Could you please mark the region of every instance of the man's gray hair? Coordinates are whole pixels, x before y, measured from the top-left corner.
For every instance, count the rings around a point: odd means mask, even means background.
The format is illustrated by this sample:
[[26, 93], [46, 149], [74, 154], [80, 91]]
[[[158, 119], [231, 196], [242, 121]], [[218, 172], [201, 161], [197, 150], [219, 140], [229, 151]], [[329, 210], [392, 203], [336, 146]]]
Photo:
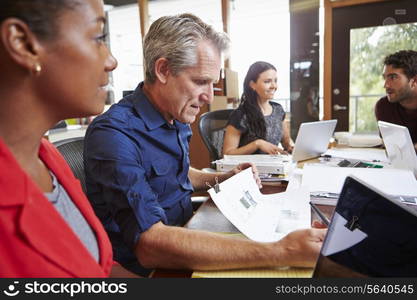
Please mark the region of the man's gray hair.
[[228, 50], [230, 41], [227, 35], [223, 32], [218, 32], [211, 26], [205, 23], [199, 18], [191, 14], [181, 14], [179, 15], [162, 17], [152, 23], [148, 32], [145, 37], [143, 45], [143, 53], [145, 73], [145, 81], [149, 83], [154, 83], [156, 79], [155, 70], [155, 62], [162, 57], [168, 59], [168, 66], [174, 75], [188, 67], [194, 66], [197, 62], [197, 47], [200, 41], [207, 40], [211, 42], [218, 50], [220, 54]]

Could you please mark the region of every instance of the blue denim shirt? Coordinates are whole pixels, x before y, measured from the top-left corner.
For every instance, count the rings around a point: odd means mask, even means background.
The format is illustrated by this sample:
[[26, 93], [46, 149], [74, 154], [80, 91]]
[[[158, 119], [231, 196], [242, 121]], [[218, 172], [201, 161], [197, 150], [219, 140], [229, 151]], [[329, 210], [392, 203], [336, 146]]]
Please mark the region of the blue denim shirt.
[[154, 224], [160, 221], [168, 225], [184, 225], [192, 215], [191, 195], [194, 190], [188, 177], [189, 165], [189, 142], [192, 133], [189, 125], [176, 121], [170, 125], [154, 107], [142, 91], [143, 84], [140, 84], [133, 94], [128, 95], [118, 103], [113, 105], [107, 112], [97, 117], [89, 127], [85, 136], [84, 159], [88, 197], [94, 209], [107, 231], [112, 243], [115, 259], [127, 268], [139, 273], [144, 274], [135, 267], [128, 267], [137, 264], [137, 260], [132, 251], [139, 239], [142, 232], [146, 231]]

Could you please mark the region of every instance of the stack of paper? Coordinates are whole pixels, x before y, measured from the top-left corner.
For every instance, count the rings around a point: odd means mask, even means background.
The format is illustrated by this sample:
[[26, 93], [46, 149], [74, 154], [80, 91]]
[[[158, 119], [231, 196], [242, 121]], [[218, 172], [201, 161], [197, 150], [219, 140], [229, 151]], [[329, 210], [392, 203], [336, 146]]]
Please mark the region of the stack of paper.
[[225, 172], [230, 170], [234, 168], [238, 165], [242, 163], [249, 162], [254, 164], [258, 168], [259, 173], [268, 174], [281, 174], [287, 175], [293, 169], [295, 164], [291, 161], [291, 156], [285, 155], [276, 155], [258, 154], [253, 155], [225, 155], [223, 159], [215, 161], [217, 171]]

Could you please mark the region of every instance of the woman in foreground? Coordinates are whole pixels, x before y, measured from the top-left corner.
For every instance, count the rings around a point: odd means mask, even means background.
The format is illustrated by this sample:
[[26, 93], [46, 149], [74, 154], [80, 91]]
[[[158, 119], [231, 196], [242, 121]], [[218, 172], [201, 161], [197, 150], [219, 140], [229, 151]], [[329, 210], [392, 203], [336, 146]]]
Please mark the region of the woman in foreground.
[[84, 117], [101, 113], [104, 107], [108, 74], [118, 65], [104, 43], [104, 31], [105, 18], [102, 0], [2, 0], [0, 15], [0, 94], [0, 189], [0, 254], [1, 260], [0, 277], [108, 277], [114, 267], [111, 245], [101, 223], [96, 217], [78, 182], [65, 161], [56, 148], [43, 138], [45, 132], [60, 120], [77, 117]]

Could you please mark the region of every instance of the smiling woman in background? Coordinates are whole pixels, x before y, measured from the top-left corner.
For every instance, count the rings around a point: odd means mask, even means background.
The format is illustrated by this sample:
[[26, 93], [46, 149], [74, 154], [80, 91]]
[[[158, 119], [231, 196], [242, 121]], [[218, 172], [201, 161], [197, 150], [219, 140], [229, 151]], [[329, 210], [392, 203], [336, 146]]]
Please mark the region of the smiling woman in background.
[[[281, 105], [275, 102], [271, 102], [277, 89], [277, 74], [276, 69], [273, 65], [266, 62], [258, 61], [251, 65], [245, 78], [244, 83], [244, 91], [241, 100], [241, 104], [230, 116], [224, 139], [223, 154], [229, 155], [252, 154], [257, 154], [261, 153], [274, 154], [291, 152], [293, 147], [293, 143], [290, 137], [288, 125], [285, 121], [285, 113]], [[278, 147], [280, 142], [285, 149]]]
[[0, 107], [0, 254], [1, 260], [0, 277], [103, 277], [109, 275], [113, 265], [111, 245], [105, 232], [66, 162], [56, 149], [46, 140], [42, 138], [46, 131], [60, 120], [77, 117], [84, 117], [101, 113], [104, 107], [108, 74], [118, 65], [104, 43], [104, 28], [105, 18], [102, 0], [1, 0], [0, 16]]

